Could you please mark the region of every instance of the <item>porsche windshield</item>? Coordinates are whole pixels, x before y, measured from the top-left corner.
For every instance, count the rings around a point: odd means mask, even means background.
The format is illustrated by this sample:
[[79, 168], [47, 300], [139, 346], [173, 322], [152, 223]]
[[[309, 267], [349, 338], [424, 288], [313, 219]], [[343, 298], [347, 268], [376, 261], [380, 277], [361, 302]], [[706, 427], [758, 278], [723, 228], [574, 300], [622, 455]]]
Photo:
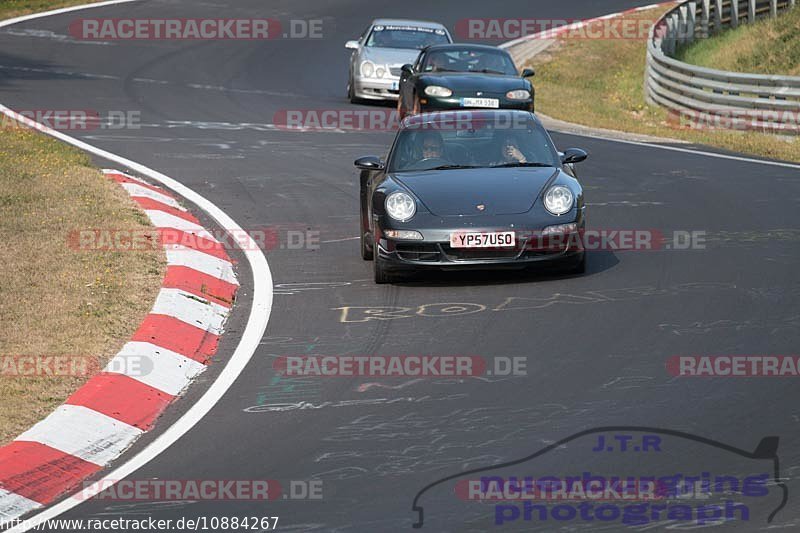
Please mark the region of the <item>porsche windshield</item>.
[[[556, 167], [561, 165], [558, 153], [543, 128], [530, 119], [510, 127], [506, 121], [491, 120], [467, 121], [457, 117], [448, 124], [423, 123], [416, 127], [410, 125], [399, 133], [390, 158], [389, 172], [440, 170], [466, 168], [534, 167]], [[433, 120], [445, 120], [443, 114]]]
[[510, 75], [518, 75], [515, 66], [508, 54], [500, 50], [467, 48], [463, 49], [432, 50], [426, 54], [422, 68], [422, 72], [477, 72]]
[[409, 26], [381, 26], [379, 25], [374, 27], [365, 45], [367, 47], [390, 48], [401, 49], [421, 49], [431, 45], [448, 43], [449, 41], [446, 34], [443, 30], [437, 29], [422, 28]]

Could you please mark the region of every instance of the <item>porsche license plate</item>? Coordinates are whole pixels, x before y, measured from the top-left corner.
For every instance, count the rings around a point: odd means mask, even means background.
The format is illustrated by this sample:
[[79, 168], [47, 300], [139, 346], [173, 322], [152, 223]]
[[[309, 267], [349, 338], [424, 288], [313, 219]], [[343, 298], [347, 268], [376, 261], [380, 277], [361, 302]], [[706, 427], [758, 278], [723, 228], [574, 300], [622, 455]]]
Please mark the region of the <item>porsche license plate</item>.
[[459, 232], [455, 232], [450, 235], [450, 246], [453, 248], [503, 248], [514, 247], [516, 243], [515, 238], [515, 232], [499, 232], [481, 233]]
[[491, 98], [462, 98], [462, 107], [490, 108], [499, 108], [499, 99]]

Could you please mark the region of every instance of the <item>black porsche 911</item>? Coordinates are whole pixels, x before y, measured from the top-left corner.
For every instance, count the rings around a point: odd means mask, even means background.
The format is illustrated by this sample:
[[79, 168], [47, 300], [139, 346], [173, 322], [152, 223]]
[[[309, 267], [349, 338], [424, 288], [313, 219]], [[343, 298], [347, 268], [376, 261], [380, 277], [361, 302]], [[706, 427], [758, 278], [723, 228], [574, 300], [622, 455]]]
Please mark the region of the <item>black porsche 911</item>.
[[522, 111], [494, 110], [464, 111], [428, 113], [407, 117], [403, 120], [385, 162], [376, 156], [367, 156], [354, 161], [360, 172], [361, 255], [366, 260], [373, 260], [375, 283], [387, 283], [414, 269], [456, 269], [497, 267], [522, 268], [534, 265], [550, 265], [569, 272], [582, 273], [586, 267], [586, 255], [582, 242], [585, 225], [584, 195], [572, 165], [587, 158], [586, 152], [575, 148], [559, 153], [548, 134], [533, 113]]
[[533, 85], [526, 79], [534, 75], [534, 70], [525, 69], [520, 76], [509, 53], [497, 47], [473, 44], [444, 44], [430, 46], [422, 50], [414, 64], [407, 64], [402, 67], [399, 85], [398, 114], [402, 118], [409, 114], [418, 114], [425, 111], [442, 110], [491, 108], [498, 109], [515, 109], [533, 111], [535, 95]]

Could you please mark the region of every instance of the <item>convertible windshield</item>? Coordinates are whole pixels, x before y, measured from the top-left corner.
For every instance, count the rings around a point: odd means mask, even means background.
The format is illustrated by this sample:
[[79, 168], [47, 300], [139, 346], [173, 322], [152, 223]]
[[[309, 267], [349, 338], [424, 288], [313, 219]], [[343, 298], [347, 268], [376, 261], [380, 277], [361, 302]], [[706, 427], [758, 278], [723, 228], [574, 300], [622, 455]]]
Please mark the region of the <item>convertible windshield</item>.
[[[543, 128], [531, 119], [518, 120], [518, 115], [510, 123], [507, 116], [498, 115], [489, 119], [472, 120], [460, 115], [454, 118], [447, 118], [448, 122], [424, 123], [399, 131], [389, 162], [389, 172], [398, 172], [460, 169], [467, 168], [555, 167], [560, 165], [558, 153]], [[443, 121], [444, 114], [433, 120]]]
[[501, 50], [467, 48], [463, 49], [432, 50], [425, 56], [422, 72], [477, 72], [510, 75], [516, 75], [517, 73], [514, 63], [508, 54]]
[[448, 43], [449, 39], [444, 31], [440, 29], [421, 28], [410, 26], [384, 26], [376, 25], [367, 40], [365, 47], [395, 48], [398, 49], [421, 49], [431, 45]]

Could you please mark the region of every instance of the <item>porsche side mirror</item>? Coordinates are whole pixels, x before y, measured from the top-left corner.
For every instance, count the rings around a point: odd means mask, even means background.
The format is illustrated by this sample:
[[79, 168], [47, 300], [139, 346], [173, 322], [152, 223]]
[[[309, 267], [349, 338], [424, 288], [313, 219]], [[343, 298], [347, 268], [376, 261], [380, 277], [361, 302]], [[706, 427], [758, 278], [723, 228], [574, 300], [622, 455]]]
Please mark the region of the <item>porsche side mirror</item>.
[[358, 169], [371, 171], [384, 170], [384, 164], [379, 157], [375, 156], [365, 156], [355, 160], [354, 164]]
[[350, 40], [345, 43], [345, 48], [353, 50], [354, 49], [358, 49], [359, 46], [358, 41], [354, 40]]
[[411, 64], [404, 64], [401, 68], [402, 72], [409, 75], [413, 74], [413, 65]]
[[577, 148], [568, 148], [561, 156], [561, 160], [563, 164], [572, 164], [581, 162], [588, 158], [588, 154], [584, 150]]
[[535, 72], [533, 69], [529, 68], [525, 68], [522, 72], [521, 77], [526, 78], [535, 76]]

